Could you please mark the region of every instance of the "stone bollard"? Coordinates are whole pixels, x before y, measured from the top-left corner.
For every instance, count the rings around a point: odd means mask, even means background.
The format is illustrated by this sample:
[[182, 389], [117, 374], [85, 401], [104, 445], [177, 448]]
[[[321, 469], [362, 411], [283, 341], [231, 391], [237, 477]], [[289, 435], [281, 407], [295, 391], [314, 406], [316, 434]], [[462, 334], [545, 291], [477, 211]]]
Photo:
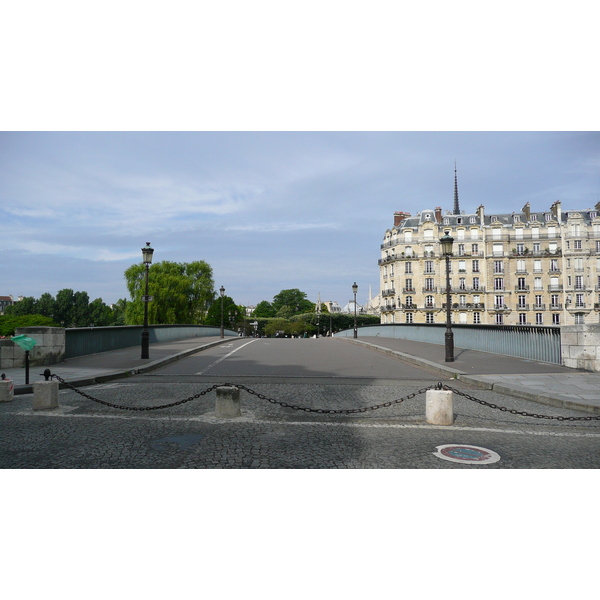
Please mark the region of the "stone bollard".
[[240, 397], [240, 392], [238, 388], [233, 386], [222, 386], [216, 389], [216, 394], [215, 415], [219, 418], [233, 418], [241, 416]]
[[454, 423], [453, 402], [453, 391], [434, 389], [436, 390], [427, 390], [426, 395], [426, 420], [428, 424], [443, 425], [451, 425]]
[[0, 402], [6, 402], [14, 400], [14, 383], [11, 379], [7, 379], [3, 373], [0, 382]]
[[33, 387], [33, 410], [42, 410], [58, 408], [59, 404], [58, 402], [59, 382], [51, 379], [50, 371], [47, 368], [44, 373], [46, 380], [34, 382]]

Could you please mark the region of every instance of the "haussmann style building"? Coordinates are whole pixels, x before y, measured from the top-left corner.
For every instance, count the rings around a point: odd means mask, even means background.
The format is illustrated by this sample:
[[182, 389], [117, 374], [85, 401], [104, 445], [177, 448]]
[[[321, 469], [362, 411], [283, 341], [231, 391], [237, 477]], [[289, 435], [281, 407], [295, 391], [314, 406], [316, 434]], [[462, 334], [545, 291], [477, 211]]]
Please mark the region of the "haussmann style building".
[[556, 326], [600, 322], [600, 203], [593, 209], [562, 210], [560, 201], [554, 202], [549, 210], [535, 211], [526, 203], [521, 212], [506, 214], [486, 214], [482, 204], [474, 214], [464, 214], [459, 209], [456, 169], [453, 211], [442, 214], [442, 209], [424, 210], [414, 216], [406, 212], [394, 212], [394, 226], [385, 232], [380, 259], [381, 323], [444, 323], [446, 319], [446, 266], [439, 240], [447, 231], [454, 239], [453, 254], [450, 260], [450, 282], [453, 323], [476, 324]]

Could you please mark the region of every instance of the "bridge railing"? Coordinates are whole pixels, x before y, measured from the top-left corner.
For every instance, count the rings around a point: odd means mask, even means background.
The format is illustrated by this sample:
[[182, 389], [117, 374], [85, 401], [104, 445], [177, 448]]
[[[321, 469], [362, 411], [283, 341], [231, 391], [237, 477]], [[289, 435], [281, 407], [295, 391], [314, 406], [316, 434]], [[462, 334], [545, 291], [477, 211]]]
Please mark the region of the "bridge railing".
[[[113, 327], [94, 327], [65, 329], [65, 359], [134, 346], [141, 344], [141, 335], [143, 326], [117, 326]], [[148, 327], [150, 343], [197, 337], [208, 337], [220, 335], [220, 327], [197, 325], [151, 325]], [[237, 336], [235, 332], [225, 329], [224, 336]]]
[[[560, 327], [505, 326], [453, 324], [454, 342], [456, 348], [468, 349], [556, 364], [562, 364]], [[441, 345], [445, 345], [445, 324], [379, 324], [360, 327], [358, 331], [358, 337], [384, 337], [417, 341]], [[353, 337], [353, 329], [337, 332], [336, 337]]]

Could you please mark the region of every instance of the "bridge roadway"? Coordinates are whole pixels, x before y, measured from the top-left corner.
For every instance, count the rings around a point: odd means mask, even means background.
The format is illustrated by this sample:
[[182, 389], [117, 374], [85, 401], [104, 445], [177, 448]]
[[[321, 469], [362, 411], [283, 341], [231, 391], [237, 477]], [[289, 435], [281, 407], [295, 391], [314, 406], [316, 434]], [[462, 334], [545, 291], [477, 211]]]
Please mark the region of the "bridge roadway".
[[[217, 384], [240, 383], [268, 399], [241, 391], [242, 417], [226, 420], [215, 418], [215, 391], [176, 406], [153, 411], [122, 410], [100, 404], [69, 389], [61, 389], [59, 409], [33, 412], [31, 394], [19, 393], [13, 402], [0, 404], [0, 468], [267, 468], [455, 469], [596, 468], [600, 466], [600, 421], [555, 421], [513, 414], [479, 404], [477, 400], [532, 414], [580, 418], [595, 414], [561, 406], [551, 406], [520, 397], [517, 389], [510, 396], [495, 389], [482, 389], [485, 379], [529, 374], [538, 378], [575, 378], [589, 386], [599, 376], [541, 363], [457, 350], [457, 361], [449, 366], [443, 363], [443, 347], [382, 339], [275, 339], [228, 338], [178, 341], [151, 345], [150, 361], [139, 360], [139, 347], [73, 359], [50, 369], [97, 400], [129, 407], [159, 406], [190, 398]], [[472, 398], [454, 394], [455, 424], [447, 427], [428, 425], [425, 420], [425, 394], [418, 392], [441, 381]], [[466, 444], [486, 448], [500, 455], [500, 461], [490, 464], [467, 464], [445, 461], [433, 455], [441, 444]], [[352, 414], [321, 414], [281, 406], [280, 402], [311, 409], [344, 410], [393, 403], [389, 406]], [[594, 392], [585, 391], [591, 398], [587, 411], [595, 410]]]

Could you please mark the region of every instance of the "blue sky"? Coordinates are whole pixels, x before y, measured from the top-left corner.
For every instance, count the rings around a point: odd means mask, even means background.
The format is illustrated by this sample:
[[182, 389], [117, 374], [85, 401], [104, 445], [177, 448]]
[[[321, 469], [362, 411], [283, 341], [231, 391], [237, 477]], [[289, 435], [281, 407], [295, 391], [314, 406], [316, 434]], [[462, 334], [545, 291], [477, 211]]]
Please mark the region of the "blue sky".
[[351, 283], [358, 282], [360, 302], [367, 300], [370, 285], [377, 294], [379, 246], [385, 230], [393, 224], [393, 211], [415, 212], [428, 208], [452, 209], [455, 158], [457, 162], [460, 208], [470, 213], [483, 203], [488, 213], [518, 211], [528, 201], [534, 210], [546, 210], [559, 198], [565, 208], [589, 208], [600, 200], [600, 134], [579, 132], [156, 132], [0, 132], [0, 217], [4, 226], [0, 244], [3, 260], [2, 294], [37, 296], [67, 287], [84, 291], [109, 303], [127, 295], [122, 272], [130, 265], [141, 260], [140, 248], [149, 240], [155, 249], [155, 261], [206, 261], [213, 267], [216, 287], [224, 286], [237, 303], [252, 304], [272, 297], [282, 289], [298, 287], [312, 299], [335, 300], [343, 305], [351, 298]]
[[488, 211], [518, 211], [528, 200], [534, 210], [545, 210], [558, 198], [567, 207], [588, 208], [600, 200], [600, 119], [597, 107], [596, 21], [587, 2], [572, 1], [569, 11], [535, 3], [507, 2], [502, 10], [476, 2], [405, 4], [377, 1], [365, 8], [364, 3], [308, 0], [300, 11], [273, 1], [213, 3], [173, 2], [168, 10], [131, 0], [77, 7], [60, 1], [7, 6], [0, 50], [5, 57], [0, 112], [0, 241], [1, 295], [39, 295], [69, 287], [110, 303], [127, 296], [122, 272], [141, 257], [140, 248], [149, 240], [155, 249], [155, 260], [186, 261], [204, 259], [213, 267], [215, 283], [241, 304], [253, 304], [294, 286], [310, 297], [347, 303], [356, 280], [361, 303], [378, 290], [379, 244], [396, 211], [416, 212], [426, 208], [452, 209], [454, 165], [457, 161], [461, 209], [471, 211], [483, 203]]

